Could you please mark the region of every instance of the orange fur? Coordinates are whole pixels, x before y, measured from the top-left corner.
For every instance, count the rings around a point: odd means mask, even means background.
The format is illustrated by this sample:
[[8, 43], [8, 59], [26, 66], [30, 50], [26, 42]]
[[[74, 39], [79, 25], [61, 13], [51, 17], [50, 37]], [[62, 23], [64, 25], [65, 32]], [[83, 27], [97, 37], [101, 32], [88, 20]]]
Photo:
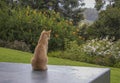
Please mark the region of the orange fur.
[[50, 38], [50, 36], [51, 30], [47, 31], [43, 30], [41, 34], [37, 45], [34, 52], [34, 55], [31, 61], [32, 66], [33, 70], [47, 70], [47, 64], [48, 60], [47, 55], [48, 45], [48, 41]]

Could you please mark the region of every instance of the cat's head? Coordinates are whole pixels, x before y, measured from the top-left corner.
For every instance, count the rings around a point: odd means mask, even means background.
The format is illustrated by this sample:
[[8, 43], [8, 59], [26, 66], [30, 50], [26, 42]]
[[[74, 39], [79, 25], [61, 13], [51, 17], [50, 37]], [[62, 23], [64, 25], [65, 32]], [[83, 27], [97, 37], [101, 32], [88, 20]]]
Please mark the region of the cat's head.
[[51, 31], [50, 29], [49, 31], [43, 30], [41, 34], [42, 34], [43, 37], [48, 39], [49, 40], [50, 39], [50, 35]]

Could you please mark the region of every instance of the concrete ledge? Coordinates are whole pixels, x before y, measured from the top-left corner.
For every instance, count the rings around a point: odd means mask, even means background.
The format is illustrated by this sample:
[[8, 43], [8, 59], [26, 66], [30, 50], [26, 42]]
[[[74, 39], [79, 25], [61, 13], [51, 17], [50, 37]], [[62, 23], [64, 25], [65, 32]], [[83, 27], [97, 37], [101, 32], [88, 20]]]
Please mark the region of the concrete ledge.
[[110, 69], [106, 68], [100, 68], [84, 67], [67, 66], [60, 66], [52, 65], [48, 65], [48, 71], [32, 71], [31, 66], [30, 64], [11, 63], [0, 63], [0, 83], [110, 83]]

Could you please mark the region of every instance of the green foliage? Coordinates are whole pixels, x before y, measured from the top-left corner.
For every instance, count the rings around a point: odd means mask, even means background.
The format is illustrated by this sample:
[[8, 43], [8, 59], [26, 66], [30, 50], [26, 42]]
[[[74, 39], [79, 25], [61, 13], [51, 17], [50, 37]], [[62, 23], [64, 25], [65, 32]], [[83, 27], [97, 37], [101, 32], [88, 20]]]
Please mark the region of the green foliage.
[[120, 8], [120, 0], [114, 0], [115, 2], [114, 6], [112, 7], [115, 7]]
[[65, 43], [66, 41], [65, 46], [66, 51], [65, 51], [63, 56], [61, 57], [66, 58], [73, 60], [78, 60], [80, 58], [78, 58], [81, 53], [80, 47], [78, 45], [76, 41], [69, 42], [66, 38]]
[[[76, 30], [73, 25], [72, 21], [65, 20], [65, 19], [60, 16], [60, 14], [53, 11], [42, 11], [32, 9], [28, 6], [27, 8], [20, 8], [18, 7], [10, 9], [8, 5], [3, 11], [1, 8], [0, 13], [0, 39], [8, 41], [12, 41], [16, 40], [25, 42], [26, 44], [31, 45], [31, 50], [33, 51], [35, 46], [36, 46], [38, 40], [41, 32], [44, 29], [48, 30], [50, 29], [52, 30], [51, 39], [49, 43], [49, 50], [53, 50], [62, 49], [64, 48], [64, 38], [69, 38], [67, 39], [73, 40], [79, 37], [75, 34], [72, 33], [76, 31]], [[5, 10], [7, 11], [4, 11]]]
[[[89, 41], [82, 45], [84, 46], [82, 48], [84, 52], [88, 55], [93, 56], [94, 59], [93, 60], [94, 63], [102, 65], [114, 66], [117, 64], [119, 64], [120, 60], [120, 50], [119, 45], [120, 41], [114, 42], [112, 42], [112, 41], [107, 38], [109, 37], [104, 38], [106, 39], [93, 39]], [[117, 68], [118, 66], [119, 65], [116, 66]]]
[[98, 10], [100, 10], [103, 5], [104, 4], [102, 0], [95, 0], [96, 2], [95, 8]]
[[54, 55], [52, 56], [62, 58], [73, 60], [76, 61], [88, 62], [91, 62], [91, 58], [90, 57], [92, 56], [87, 56], [87, 54], [86, 53], [82, 51], [81, 46], [78, 45], [77, 41], [70, 41], [67, 39], [65, 39], [65, 51], [59, 52], [57, 52], [59, 53], [54, 56]]
[[22, 51], [31, 52], [30, 47], [30, 45], [28, 45], [24, 42], [22, 41], [18, 41], [16, 40], [11, 42], [9, 41], [0, 40], [0, 45], [1, 47], [5, 47], [13, 49], [21, 50]]
[[120, 18], [119, 20], [120, 16], [120, 9], [116, 8], [111, 8], [109, 9], [105, 10], [107, 11], [102, 11], [99, 16], [99, 18], [93, 25], [89, 27], [87, 31], [88, 32], [88, 36], [89, 35], [92, 37], [98, 37], [101, 38], [99, 37], [105, 38], [103, 37], [109, 36], [111, 39], [111, 37], [115, 37], [116, 40], [120, 38]]
[[[81, 0], [65, 0], [58, 2], [63, 6], [59, 8], [59, 10], [64, 17], [65, 18], [71, 20], [73, 20], [74, 24], [74, 25], [78, 25], [76, 24], [83, 19], [83, 14], [80, 12], [83, 12], [83, 8], [82, 10], [81, 8], [84, 4]], [[81, 7], [80, 7], [80, 6], [81, 6]]]
[[[27, 7], [25, 6], [29, 6], [34, 9], [43, 10], [54, 10], [55, 12], [59, 12], [61, 16], [62, 16], [68, 20], [68, 19], [71, 20], [72, 19], [74, 24], [76, 24], [81, 20], [83, 19], [83, 14], [80, 12], [84, 11], [80, 8], [80, 6], [82, 6], [85, 4], [80, 0], [20, 0], [19, 3], [15, 4], [15, 0], [13, 3], [13, 1], [9, 1], [9, 2], [12, 6], [13, 7], [18, 6], [19, 4], [20, 8], [22, 6]], [[79, 8], [78, 7], [79, 5]]]
[[[118, 5], [118, 0], [106, 0], [108, 1], [104, 0], [95, 0], [96, 2], [95, 8], [99, 11], [99, 10], [102, 11], [100, 10], [106, 8], [104, 7], [109, 8], [117, 6]], [[116, 4], [117, 4], [117, 5], [116, 5]]]
[[58, 1], [56, 0], [20, 0], [19, 5], [24, 6], [29, 6], [33, 8], [34, 9], [41, 9], [39, 10], [44, 9], [55, 9], [56, 10], [58, 6], [57, 3], [58, 5]]
[[83, 39], [87, 40], [89, 36], [88, 37], [87, 30], [90, 25], [91, 24], [86, 23], [82, 22], [84, 23], [81, 22], [78, 27], [79, 27], [78, 30], [79, 28], [78, 33], [80, 38], [81, 36], [81, 39]]
[[72, 60], [85, 62], [97, 64], [102, 65], [109, 66], [120, 67], [119, 65], [120, 61], [120, 50], [119, 45], [120, 41], [114, 42], [110, 41], [106, 36], [106, 39], [94, 39], [90, 40], [83, 44], [79, 45], [78, 45], [77, 41], [70, 41], [67, 39], [65, 39], [65, 51], [61, 52], [53, 53], [51, 54], [55, 57], [64, 58]]
[[113, 46], [113, 42], [107, 39], [109, 38], [107, 37], [104, 39], [95, 39], [89, 40], [84, 44], [83, 45], [83, 51], [90, 55], [100, 56], [104, 56], [112, 54], [113, 49], [114, 50]]

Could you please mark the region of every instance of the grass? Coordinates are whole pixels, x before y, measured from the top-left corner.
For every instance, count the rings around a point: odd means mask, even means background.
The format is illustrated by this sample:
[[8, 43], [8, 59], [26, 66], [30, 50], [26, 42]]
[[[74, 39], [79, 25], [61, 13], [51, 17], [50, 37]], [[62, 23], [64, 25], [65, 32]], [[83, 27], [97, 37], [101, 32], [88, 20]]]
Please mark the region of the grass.
[[[30, 63], [30, 60], [33, 54], [25, 52], [15, 50], [9, 49], [4, 48], [0, 47], [0, 62], [8, 62], [23, 63]], [[73, 61], [65, 59], [61, 59], [52, 57], [49, 57], [49, 61], [48, 64], [55, 65], [63, 65], [76, 66], [80, 66], [95, 67], [104, 67], [102, 66], [91, 64], [81, 62]], [[111, 83], [120, 83], [120, 78], [119, 80], [120, 76], [120, 68], [117, 68], [109, 67], [111, 70]]]

